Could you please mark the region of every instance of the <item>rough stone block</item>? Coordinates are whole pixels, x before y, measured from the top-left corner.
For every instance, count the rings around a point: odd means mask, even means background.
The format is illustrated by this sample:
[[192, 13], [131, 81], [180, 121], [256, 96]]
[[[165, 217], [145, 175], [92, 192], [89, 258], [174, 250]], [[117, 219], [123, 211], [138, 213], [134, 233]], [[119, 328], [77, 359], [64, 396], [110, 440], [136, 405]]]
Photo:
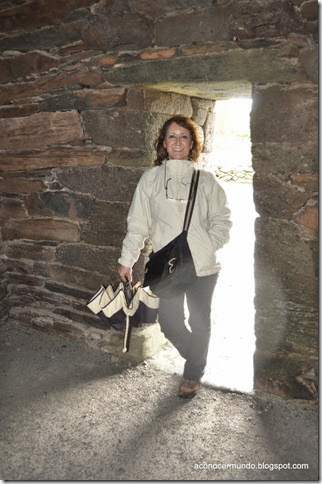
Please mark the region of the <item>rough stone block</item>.
[[299, 58], [309, 78], [314, 84], [318, 84], [319, 80], [318, 79], [319, 68], [318, 65], [319, 61], [319, 57], [318, 46], [310, 47], [306, 47], [300, 50]]
[[257, 142], [252, 139], [252, 162], [255, 172], [261, 174], [273, 174], [310, 173], [318, 171], [318, 145], [317, 141], [295, 142]]
[[[6, 270], [7, 267], [5, 263], [4, 259], [0, 259], [0, 274], [3, 274]], [[3, 279], [2, 279], [0, 284], [2, 285], [3, 283]]]
[[226, 6], [230, 14], [228, 24], [231, 35], [240, 39], [259, 38], [272, 39], [270, 38], [285, 36], [291, 32], [301, 30], [300, 22], [292, 6], [289, 2], [282, 2], [278, 0], [267, 0], [255, 2], [251, 0], [240, 2], [235, 2]]
[[99, 64], [102, 66], [113, 66], [116, 62], [117, 59], [116, 56], [110, 55], [106, 55], [108, 56], [103, 56], [99, 58]]
[[22, 201], [18, 199], [10, 198], [0, 197], [0, 219], [4, 220], [4, 221], [17, 218], [26, 218], [28, 215]]
[[56, 263], [51, 263], [48, 267], [49, 274], [51, 279], [55, 282], [62, 283], [65, 285], [70, 286], [84, 290], [92, 290], [94, 295], [94, 292], [98, 290], [103, 282], [102, 279], [102, 275], [99, 274], [92, 271], [85, 271], [85, 270]]
[[42, 111], [50, 111], [75, 110], [81, 111], [87, 109], [103, 108], [106, 109], [120, 104], [124, 96], [125, 88], [111, 88], [109, 89], [89, 89], [73, 91], [48, 97], [39, 103], [39, 109]]
[[40, 218], [29, 218], [31, 219], [19, 220], [10, 220], [5, 222], [2, 229], [2, 234], [3, 240], [18, 239], [43, 240], [74, 241], [80, 241], [80, 235], [78, 225], [69, 221]]
[[[6, 266], [9, 273], [14, 272], [22, 274], [32, 274], [33, 272], [33, 266], [34, 262], [29, 260], [10, 259], [6, 259]], [[33, 275], [41, 275], [42, 277], [42, 274], [35, 274]]]
[[[76, 19], [76, 20], [56, 25], [10, 35], [3, 37], [1, 41], [2, 49], [11, 51], [14, 50], [24, 52], [30, 50], [38, 50], [40, 45], [43, 49], [49, 49], [67, 45], [71, 43], [79, 41], [82, 29], [84, 25], [84, 19]], [[32, 22], [32, 17], [30, 19]]]
[[146, 91], [140, 88], [128, 88], [126, 91], [126, 105], [128, 109], [132, 109], [137, 111], [141, 111], [144, 110], [144, 100], [146, 93]]
[[[254, 192], [254, 198], [256, 209], [259, 215], [264, 215], [272, 217], [292, 219], [293, 215], [311, 198], [312, 193], [308, 191], [302, 186], [292, 183], [289, 177], [281, 175], [257, 175], [256, 172], [253, 180]], [[273, 192], [275, 196], [271, 196]]]
[[151, 20], [138, 14], [132, 14], [109, 16], [97, 16], [92, 19], [82, 33], [82, 40], [87, 47], [99, 49], [103, 51], [107, 51], [116, 48], [119, 50], [142, 49], [151, 45], [153, 37], [153, 25]]
[[43, 181], [39, 179], [21, 178], [15, 177], [13, 178], [10, 177], [6, 178], [0, 178], [0, 191], [3, 193], [11, 193], [15, 194], [24, 193], [26, 194], [31, 193], [37, 193], [43, 191], [45, 187]]
[[39, 96], [61, 88], [85, 88], [95, 87], [104, 81], [101, 73], [93, 71], [87, 71], [79, 72], [56, 72], [45, 75], [33, 81], [8, 84], [1, 87], [0, 96], [0, 104], [10, 104], [14, 98], [17, 103], [17, 100], [32, 97]]
[[272, 355], [285, 352], [286, 351], [300, 355], [316, 356], [318, 352], [318, 317], [317, 310], [305, 305], [301, 305], [288, 302], [275, 300], [271, 307], [262, 307], [256, 312], [255, 331], [257, 342], [256, 346], [258, 351], [264, 351]]
[[[230, 13], [228, 9], [217, 6], [216, 7], [204, 10], [198, 10], [190, 13], [180, 14], [180, 16], [174, 15], [159, 20], [156, 24], [156, 45], [161, 46], [169, 45], [176, 46], [188, 43], [205, 42], [209, 41], [218, 42], [230, 39], [230, 34], [227, 25]], [[187, 31], [190, 34], [187, 36]]]
[[10, 308], [6, 298], [5, 297], [1, 299], [0, 300], [0, 315], [1, 319], [3, 322], [4, 323], [7, 321], [9, 313]]
[[[103, 110], [99, 110], [95, 111], [84, 111], [82, 114], [86, 135], [91, 138], [97, 144], [118, 148], [124, 145], [129, 148], [142, 148], [144, 141], [144, 135], [140, 118], [136, 113], [119, 112], [118, 110], [107, 111]], [[125, 139], [122, 134], [122, 133], [126, 133]]]
[[70, 168], [57, 172], [57, 176], [60, 183], [65, 187], [71, 190], [84, 193], [89, 193], [96, 198], [102, 200], [123, 202], [132, 200], [133, 194], [139, 180], [143, 172], [142, 170], [138, 170], [127, 168], [118, 167], [111, 165], [105, 165], [99, 168]]
[[39, 108], [37, 103], [33, 103], [24, 105], [16, 106], [13, 105], [9, 106], [1, 106], [0, 109], [0, 118], [11, 118], [27, 116], [31, 115], [37, 112], [39, 112]]
[[143, 61], [129, 64], [116, 65], [104, 73], [105, 80], [114, 84], [127, 85], [131, 84], [157, 87], [157, 83], [169, 83], [168, 90], [176, 91], [175, 86], [179, 84], [182, 88], [182, 83], [199, 82], [204, 83], [208, 81], [217, 82], [235, 82], [239, 80], [255, 83], [276, 83], [307, 82], [307, 76], [298, 60], [282, 57], [281, 47], [277, 46], [273, 48], [254, 48], [243, 50], [234, 48], [210, 54], [180, 57], [175, 57], [168, 59], [158, 59], [147, 62]]
[[256, 221], [255, 228], [256, 237], [255, 252], [256, 307], [273, 306], [277, 300], [288, 301], [313, 307], [317, 307], [318, 299], [317, 274], [318, 276], [316, 249], [316, 243], [311, 240], [307, 240], [305, 235], [295, 223], [282, 220], [259, 217]]
[[32, 268], [32, 272], [34, 275], [38, 275], [46, 278], [49, 274], [48, 269], [48, 265], [46, 261], [46, 263], [38, 261], [35, 261], [33, 264]]
[[193, 109], [192, 118], [199, 126], [203, 126], [204, 125], [207, 118], [208, 111], [213, 111], [214, 105], [215, 105], [215, 101], [203, 99], [193, 98], [191, 100], [192, 107]]
[[222, 53], [230, 49], [234, 49], [235, 45], [233, 41], [226, 41], [224, 42], [216, 43], [214, 44], [209, 42], [203, 43], [199, 42], [190, 44], [188, 46], [184, 45], [180, 47], [180, 51], [184, 56], [207, 55], [222, 52]]
[[[201, 8], [183, 13], [173, 14], [158, 21], [156, 25], [156, 45], [181, 45], [187, 43], [187, 32], [189, 32], [189, 42], [218, 42], [231, 39], [235, 36], [239, 39], [260, 38], [273, 38], [285, 35], [299, 28], [299, 22], [293, 10], [287, 3], [276, 0], [269, 0], [269, 2], [241, 2], [214, 4], [209, 8]], [[275, 22], [277, 17], [279, 21]]]
[[27, 117], [4, 119], [0, 119], [0, 149], [3, 150], [15, 151], [39, 149], [62, 143], [80, 142], [83, 137], [83, 132], [80, 124], [80, 120], [76, 111], [69, 111], [60, 113], [37, 113]]
[[[15, 299], [19, 305], [21, 305], [21, 301], [50, 304], [54, 307], [68, 307], [74, 309], [83, 315], [88, 317], [92, 314], [93, 318], [91, 319], [91, 323], [95, 323], [98, 317], [91, 313], [90, 314], [86, 305], [87, 301], [90, 297], [79, 297], [79, 291], [77, 297], [75, 295], [63, 294], [60, 292], [48, 291], [45, 287], [17, 285], [10, 287], [10, 294], [11, 300]], [[72, 288], [68, 288], [69, 292]]]
[[[61, 315], [74, 323], [80, 323], [87, 326], [93, 327], [104, 328], [103, 324], [98, 317], [88, 312], [87, 315], [83, 312], [73, 310], [70, 306], [56, 306], [53, 310], [53, 314], [57, 315]], [[65, 333], [70, 331], [70, 324], [65, 324], [62, 326], [58, 317], [54, 324], [54, 328], [59, 332], [65, 331]]]
[[213, 150], [212, 146], [213, 146], [214, 137], [215, 123], [215, 114], [212, 112], [208, 112], [207, 115], [203, 130], [204, 132], [204, 146], [203, 150], [207, 153], [211, 152]]
[[257, 87], [253, 93], [253, 102], [251, 114], [251, 137], [253, 142], [285, 142], [306, 143], [310, 141], [316, 142], [318, 137], [318, 100], [316, 87], [298, 86], [295, 87], [274, 85], [274, 86]]
[[82, 116], [86, 133], [96, 144], [108, 146], [115, 148], [129, 148], [144, 149], [151, 140], [152, 132], [155, 136], [158, 129], [157, 120], [151, 115], [147, 113], [142, 113], [130, 111], [117, 110], [113, 109], [108, 111], [103, 110], [89, 111], [83, 111]]
[[207, 8], [213, 5], [213, 0], [178, 0], [174, 3], [171, 3], [167, 0], [160, 0], [156, 2], [153, 0], [111, 0], [107, 2], [100, 2], [93, 7], [93, 12], [97, 14], [111, 15], [115, 16], [124, 12], [137, 12], [147, 17], [158, 18], [168, 15], [172, 15], [175, 13], [180, 13], [188, 11]]
[[103, 246], [112, 246], [121, 247], [122, 242], [126, 232], [126, 219], [129, 207], [129, 205], [124, 203], [116, 203], [97, 201], [93, 205], [92, 212], [88, 223], [82, 225], [81, 232], [82, 239], [85, 243]]
[[72, 44], [63, 46], [62, 48], [58, 49], [58, 54], [62, 56], [63, 58], [62, 70], [65, 72], [74, 72], [79, 69], [84, 70], [84, 63], [87, 68], [97, 66], [97, 60], [101, 55], [100, 51], [96, 50], [83, 50], [82, 48], [83, 46], [82, 41], [78, 40]]
[[[24, 324], [30, 327], [45, 331], [49, 333], [53, 331], [53, 326], [55, 319], [52, 314], [50, 308], [28, 306], [26, 307], [21, 307], [20, 305], [16, 305], [10, 309], [10, 320], [16, 321], [20, 324]], [[72, 327], [69, 327], [69, 333], [72, 337]]]
[[318, 20], [319, 16], [319, 4], [317, 0], [308, 0], [301, 3], [300, 10], [301, 14], [309, 21], [314, 20]]
[[49, 246], [42, 243], [30, 243], [23, 241], [19, 241], [10, 242], [5, 249], [5, 254], [8, 258], [19, 259], [28, 259], [42, 261], [53, 261], [55, 256], [55, 246]]
[[93, 290], [87, 290], [83, 288], [82, 289], [74, 287], [51, 281], [46, 281], [44, 285], [45, 289], [46, 289], [52, 293], [56, 293], [61, 294], [72, 297], [78, 299], [84, 300], [84, 302], [89, 301], [93, 294]]
[[290, 179], [291, 179], [293, 183], [302, 188], [308, 193], [312, 195], [318, 193], [319, 185], [319, 178], [317, 173], [295, 173], [290, 175]]
[[90, 196], [66, 192], [55, 192], [51, 191], [49, 192], [44, 192], [40, 194], [33, 194], [28, 196], [25, 200], [25, 205], [28, 211], [29, 215], [33, 216], [56, 217], [68, 218], [71, 220], [80, 220], [87, 219], [90, 215], [92, 203], [92, 197]]
[[153, 160], [152, 153], [150, 155], [145, 151], [138, 149], [128, 149], [125, 148], [121, 149], [114, 149], [107, 155], [106, 159], [107, 163], [124, 166], [125, 167], [147, 167], [151, 166], [152, 158]]
[[44, 52], [36, 51], [34, 52], [29, 52], [25, 54], [20, 53], [13, 56], [2, 58], [0, 60], [0, 82], [4, 84], [14, 81], [19, 78], [22, 78], [32, 74], [50, 70], [52, 68], [58, 66], [60, 59], [58, 56], [54, 56]]
[[[5, 288], [3, 284], [1, 287], [0, 285], [0, 308], [1, 306], [1, 304], [6, 296], [7, 296], [7, 292], [6, 287]], [[0, 315], [1, 313], [1, 309], [0, 310]]]
[[63, 0], [58, 0], [54, 2], [38, 0], [35, 0], [31, 3], [24, 3], [20, 5], [15, 5], [1, 12], [0, 28], [2, 32], [12, 32], [27, 29], [46, 26], [46, 25], [59, 24], [64, 18], [68, 14], [74, 11], [75, 9], [91, 5], [91, 0], [70, 0], [68, 3]]
[[[41, 277], [43, 276], [38, 269], [37, 273], [33, 274], [33, 262], [29, 260], [18, 260], [6, 259], [6, 268], [7, 266], [6, 278], [8, 281], [8, 286], [11, 293], [11, 284], [30, 284], [31, 286], [34, 284], [38, 285], [43, 283], [44, 279]], [[21, 276], [21, 282], [19, 282], [20, 278]]]
[[131, 11], [128, 0], [111, 0], [107, 2], [105, 1], [96, 3], [92, 8], [93, 14], [98, 15], [102, 14], [106, 16], [112, 16], [114, 17], [126, 13], [130, 13]]
[[17, 153], [0, 153], [0, 172], [15, 172], [35, 170], [49, 168], [72, 166], [93, 166], [102, 165], [105, 159], [107, 148], [85, 147], [66, 147], [56, 148], [40, 151], [24, 151]]
[[290, 352], [312, 356], [317, 356], [319, 349], [319, 316], [317, 310], [306, 306], [289, 303], [288, 308], [288, 318], [287, 331], [285, 335], [284, 348], [285, 349]]
[[[165, 114], [169, 117], [179, 113], [188, 117], [191, 117], [192, 113], [192, 107], [190, 97], [174, 93], [166, 93], [154, 90], [146, 90], [144, 98], [144, 109], [148, 111], [153, 113], [155, 112]], [[167, 119], [165, 117], [164, 121]]]
[[43, 286], [45, 282], [44, 278], [35, 275], [29, 274], [24, 274], [12, 272], [8, 272], [7, 277], [8, 281], [8, 285], [12, 284], [13, 285], [17, 285], [22, 284], [30, 286]]
[[256, 350], [254, 357], [254, 384], [256, 389], [265, 393], [272, 393], [284, 398], [293, 399], [316, 400], [318, 397], [318, 359], [314, 357], [309, 358], [305, 355], [279, 353], [274, 355], [268, 354], [264, 352]]
[[57, 247], [56, 254], [56, 260], [63, 265], [66, 265], [80, 268], [89, 271], [97, 272], [105, 275], [106, 280], [100, 282], [105, 284], [110, 283], [108, 279], [112, 273], [115, 276], [117, 265], [117, 261], [120, 255], [120, 248], [104, 247], [99, 247], [80, 243], [82, 244], [63, 244]]
[[176, 49], [174, 48], [168, 48], [164, 49], [148, 49], [144, 51], [140, 54], [141, 59], [145, 60], [160, 59], [158, 58], [165, 59], [170, 58], [174, 56], [176, 53]]
[[239, 81], [235, 81], [231, 80], [227, 81], [217, 81], [213, 80], [188, 82], [175, 80], [173, 83], [172, 81], [158, 83], [156, 80], [154, 84], [148, 84], [145, 86], [151, 89], [168, 92], [176, 92], [183, 95], [191, 97], [191, 101], [194, 98], [199, 97], [204, 100], [209, 100], [214, 102], [214, 99], [229, 99], [233, 97], [251, 98], [251, 83], [245, 80]]
[[310, 200], [307, 205], [298, 212], [295, 217], [295, 221], [299, 224], [303, 226], [310, 231], [316, 236], [318, 236], [319, 220], [319, 211], [318, 202], [315, 200]]

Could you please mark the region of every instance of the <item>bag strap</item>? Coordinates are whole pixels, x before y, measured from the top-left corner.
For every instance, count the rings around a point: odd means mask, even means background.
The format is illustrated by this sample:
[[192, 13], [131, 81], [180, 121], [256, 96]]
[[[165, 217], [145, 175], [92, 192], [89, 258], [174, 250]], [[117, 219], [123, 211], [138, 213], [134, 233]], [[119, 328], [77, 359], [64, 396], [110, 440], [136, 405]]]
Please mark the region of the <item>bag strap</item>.
[[188, 203], [186, 209], [184, 222], [183, 231], [188, 231], [190, 224], [196, 197], [197, 189], [199, 180], [200, 170], [197, 170], [195, 168], [192, 177], [189, 195], [188, 199]]

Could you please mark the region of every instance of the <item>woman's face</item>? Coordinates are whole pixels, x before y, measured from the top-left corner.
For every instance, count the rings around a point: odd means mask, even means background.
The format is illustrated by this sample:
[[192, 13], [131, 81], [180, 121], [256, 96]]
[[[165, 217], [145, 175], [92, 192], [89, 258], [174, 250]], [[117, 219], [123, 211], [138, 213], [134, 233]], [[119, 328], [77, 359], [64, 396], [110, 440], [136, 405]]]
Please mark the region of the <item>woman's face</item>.
[[189, 130], [173, 122], [168, 128], [164, 142], [164, 146], [168, 153], [170, 159], [175, 159], [188, 160], [189, 156], [190, 149], [192, 148], [193, 144], [192, 138]]

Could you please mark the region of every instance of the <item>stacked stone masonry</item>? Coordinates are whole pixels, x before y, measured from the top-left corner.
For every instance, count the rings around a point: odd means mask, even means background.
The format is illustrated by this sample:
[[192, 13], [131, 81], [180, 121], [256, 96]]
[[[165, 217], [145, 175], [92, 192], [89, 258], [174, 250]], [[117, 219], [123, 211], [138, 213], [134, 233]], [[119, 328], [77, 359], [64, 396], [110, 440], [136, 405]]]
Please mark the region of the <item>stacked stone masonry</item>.
[[[291, 397], [311, 399], [317, 396], [318, 317], [317, 310], [318, 131], [317, 126], [318, 100], [318, 2], [314, 0], [207, 0], [161, 1], [139, 0], [56, 0], [8, 0], [0, 5], [0, 177], [1, 206], [0, 307], [2, 320], [12, 318], [48, 331], [61, 331], [72, 337], [83, 338], [107, 351], [119, 351], [120, 335], [100, 328], [97, 319], [84, 307], [88, 298], [103, 281], [117, 283], [116, 265], [126, 228], [126, 215], [138, 179], [153, 160], [153, 142], [161, 124], [168, 116], [179, 112], [192, 117], [202, 128], [207, 154], [213, 123], [213, 107], [216, 99], [245, 96], [252, 96], [251, 134], [254, 175], [254, 197], [257, 211], [255, 256], [256, 316], [255, 388]], [[145, 345], [144, 357], [155, 350], [153, 330], [145, 328], [136, 335], [134, 346]], [[135, 278], [142, 277], [143, 254], [135, 268]]]

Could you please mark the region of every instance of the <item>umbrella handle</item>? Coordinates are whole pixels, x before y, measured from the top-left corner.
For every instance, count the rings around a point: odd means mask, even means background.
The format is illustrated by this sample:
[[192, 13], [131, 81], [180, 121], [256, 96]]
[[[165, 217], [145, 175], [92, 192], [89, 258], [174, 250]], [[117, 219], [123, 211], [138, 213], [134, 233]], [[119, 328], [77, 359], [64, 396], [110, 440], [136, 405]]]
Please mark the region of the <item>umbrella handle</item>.
[[128, 352], [129, 347], [130, 331], [129, 317], [127, 314], [126, 319], [126, 325], [124, 337], [123, 342], [123, 348], [122, 352], [124, 353]]
[[132, 286], [130, 281], [126, 282], [128, 283], [123, 283], [125, 298], [127, 306], [129, 307], [132, 300], [133, 295]]

